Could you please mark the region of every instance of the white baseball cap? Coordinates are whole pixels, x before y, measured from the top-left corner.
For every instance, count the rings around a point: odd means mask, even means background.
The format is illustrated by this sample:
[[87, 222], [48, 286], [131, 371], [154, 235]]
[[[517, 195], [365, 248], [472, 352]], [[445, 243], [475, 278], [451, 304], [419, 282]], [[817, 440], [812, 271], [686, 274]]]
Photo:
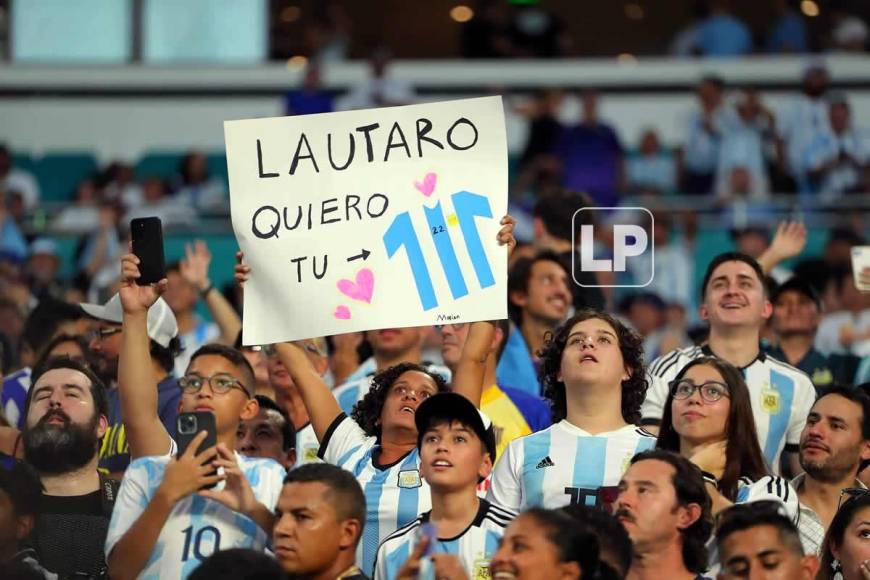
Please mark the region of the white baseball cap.
[[[149, 309], [147, 319], [147, 329], [149, 338], [167, 349], [172, 339], [178, 335], [177, 321], [170, 307], [161, 296]], [[119, 294], [115, 294], [105, 305], [80, 303], [80, 307], [88, 315], [96, 319], [118, 324], [123, 323], [123, 309]]]

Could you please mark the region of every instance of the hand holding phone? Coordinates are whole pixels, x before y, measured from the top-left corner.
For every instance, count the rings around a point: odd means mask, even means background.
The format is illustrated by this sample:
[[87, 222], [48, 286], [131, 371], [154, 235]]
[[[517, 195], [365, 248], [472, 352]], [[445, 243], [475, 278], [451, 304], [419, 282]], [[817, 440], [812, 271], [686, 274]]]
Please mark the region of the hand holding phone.
[[161, 220], [157, 217], [148, 217], [144, 218], [138, 218], [131, 221], [131, 233], [132, 251], [140, 261], [139, 266], [140, 276], [135, 283], [139, 285], [149, 285], [158, 282], [166, 277], [162, 227]]
[[[196, 440], [200, 443], [192, 451], [193, 455], [197, 456], [207, 450], [212, 449], [217, 445], [216, 424], [214, 415], [210, 412], [198, 411], [200, 412], [180, 413], [177, 418], [176, 427], [177, 431], [178, 457], [182, 457], [187, 453], [188, 449]], [[214, 487], [218, 481], [215, 481], [209, 485], [205, 485], [200, 489], [206, 489]], [[217, 476], [217, 471], [216, 467], [209, 472], [209, 476]], [[212, 461], [217, 452], [208, 460]], [[201, 437], [201, 432], [205, 432], [205, 437]]]

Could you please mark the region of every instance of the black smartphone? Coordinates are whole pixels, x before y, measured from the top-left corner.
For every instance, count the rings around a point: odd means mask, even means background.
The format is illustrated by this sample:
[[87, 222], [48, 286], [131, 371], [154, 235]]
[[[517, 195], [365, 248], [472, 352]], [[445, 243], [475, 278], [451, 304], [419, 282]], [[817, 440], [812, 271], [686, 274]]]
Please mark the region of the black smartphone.
[[[196, 411], [198, 412], [181, 413], [178, 415], [176, 425], [176, 440], [178, 447], [178, 456], [182, 455], [190, 445], [192, 440], [203, 430], [207, 432], [206, 438], [201, 443], [196, 451], [198, 453], [215, 446], [217, 443], [216, 424], [215, 418], [213, 413], [206, 411]], [[216, 469], [211, 475], [217, 474]], [[214, 487], [214, 483], [213, 485], [205, 487]]]
[[139, 268], [141, 276], [137, 281], [137, 285], [147, 285], [158, 282], [166, 277], [162, 227], [161, 220], [157, 217], [136, 218], [131, 221], [131, 229], [132, 251], [140, 260]]

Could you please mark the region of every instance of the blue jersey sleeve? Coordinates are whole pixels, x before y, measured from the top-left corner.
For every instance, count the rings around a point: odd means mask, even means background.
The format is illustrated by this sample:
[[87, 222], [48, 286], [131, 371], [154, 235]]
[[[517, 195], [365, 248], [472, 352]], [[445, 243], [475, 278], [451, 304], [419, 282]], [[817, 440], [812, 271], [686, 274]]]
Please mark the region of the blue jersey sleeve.
[[532, 432], [540, 431], [552, 425], [552, 411], [547, 401], [541, 398], [513, 388], [505, 388], [500, 386], [501, 390], [507, 395], [521, 413]]

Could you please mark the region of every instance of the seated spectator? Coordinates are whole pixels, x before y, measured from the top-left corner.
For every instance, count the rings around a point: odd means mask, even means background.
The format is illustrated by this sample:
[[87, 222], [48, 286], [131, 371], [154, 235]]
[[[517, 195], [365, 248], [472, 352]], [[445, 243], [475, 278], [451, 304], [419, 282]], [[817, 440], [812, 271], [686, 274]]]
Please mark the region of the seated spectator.
[[867, 577], [867, 562], [869, 555], [863, 536], [866, 523], [870, 518], [870, 495], [863, 489], [848, 489], [843, 491], [842, 501], [825, 536], [817, 580], [862, 580]]
[[796, 527], [789, 517], [782, 513], [781, 505], [776, 502], [758, 502], [734, 506], [723, 512], [717, 523], [715, 537], [722, 564], [722, 570], [719, 575], [720, 580], [732, 580], [748, 578], [787, 578], [791, 580], [810, 580], [829, 577], [824, 566], [819, 571], [819, 561], [813, 553], [805, 555]]
[[867, 185], [867, 171], [870, 166], [870, 151], [864, 138], [853, 124], [850, 105], [843, 94], [837, 94], [828, 98], [829, 110], [830, 130], [817, 133], [814, 139], [808, 142], [804, 154], [810, 179], [819, 193], [822, 201], [829, 203], [845, 194], [864, 192]]
[[330, 464], [308, 464], [293, 470], [286, 476], [278, 501], [272, 543], [277, 560], [286, 572], [301, 580], [328, 579], [366, 580], [356, 556], [366, 521], [366, 499], [361, 486], [352, 473]]
[[769, 190], [769, 181], [766, 168], [768, 146], [772, 144], [774, 127], [772, 114], [763, 107], [754, 91], [745, 90], [740, 93], [735, 108], [737, 115], [734, 123], [729, 126], [721, 137], [716, 171], [718, 183], [714, 187], [718, 193], [726, 186], [721, 181], [727, 180], [735, 168], [744, 168], [749, 174], [754, 185], [753, 192], [754, 199], [764, 198]]
[[708, 194], [713, 191], [716, 170], [720, 153], [720, 143], [723, 136], [736, 122], [736, 115], [724, 102], [723, 95], [725, 84], [720, 77], [708, 76], [701, 79], [696, 91], [697, 104], [687, 115], [685, 129], [680, 151], [681, 192], [687, 194]]
[[40, 191], [38, 183], [32, 174], [20, 168], [15, 168], [12, 164], [12, 157], [9, 149], [5, 144], [0, 144], [0, 192], [18, 192], [22, 197], [25, 209], [31, 211], [38, 206], [40, 198]]
[[771, 475], [759, 444], [748, 389], [739, 370], [723, 360], [713, 357], [702, 357], [692, 361], [683, 368], [671, 383], [656, 448], [678, 453], [696, 465], [703, 473], [707, 492], [711, 498], [714, 516], [732, 504], [769, 498], [781, 500], [796, 519], [798, 509], [796, 497], [787, 480]]
[[100, 221], [98, 202], [100, 197], [94, 179], [85, 179], [76, 188], [74, 204], [66, 205], [51, 222], [51, 228], [59, 233], [80, 234], [92, 231], [99, 227]]
[[600, 550], [599, 557], [599, 578], [602, 580], [626, 578], [631, 568], [633, 556], [633, 547], [631, 538], [621, 523], [612, 515], [606, 511], [579, 504], [573, 504], [557, 510], [568, 515], [583, 526], [589, 526], [597, 537]]
[[321, 68], [317, 63], [309, 61], [304, 73], [302, 87], [290, 91], [285, 95], [284, 104], [285, 115], [303, 115], [333, 112], [333, 95], [322, 88], [321, 77]]
[[286, 412], [271, 399], [261, 395], [257, 395], [253, 398], [258, 402], [259, 410], [255, 418], [240, 421], [236, 441], [236, 451], [245, 456], [272, 459], [276, 461], [287, 470], [291, 469], [296, 461], [296, 434], [292, 424]]
[[656, 194], [669, 194], [674, 192], [676, 188], [676, 167], [674, 158], [670, 151], [666, 151], [660, 143], [658, 135], [654, 129], [646, 129], [642, 134], [637, 154], [629, 156], [626, 165], [626, 177], [628, 190], [635, 193], [644, 192], [652, 192]]
[[700, 55], [710, 57], [732, 57], [746, 55], [752, 52], [753, 47], [752, 36], [747, 26], [730, 12], [730, 0], [706, 0], [711, 12], [699, 25], [696, 34], [696, 45]]
[[617, 205], [624, 175], [623, 158], [623, 149], [618, 136], [614, 128], [600, 120], [598, 112], [598, 94], [588, 89], [581, 95], [582, 107], [582, 117], [579, 124], [564, 129], [555, 144], [554, 153], [561, 162], [563, 175], [562, 183], [567, 189], [587, 192], [597, 205], [603, 207], [613, 207]]
[[189, 227], [195, 225], [197, 218], [195, 209], [187, 203], [181, 203], [177, 200], [167, 196], [166, 185], [160, 179], [153, 178], [143, 181], [143, 204], [130, 208], [123, 220], [128, 223], [134, 219], [146, 217], [157, 217], [161, 220], [164, 230], [178, 228]]
[[796, 54], [808, 52], [809, 48], [806, 26], [800, 12], [795, 9], [796, 2], [792, 0], [775, 0], [775, 5], [777, 17], [769, 29], [765, 45], [766, 52], [784, 54]]
[[[462, 395], [455, 393], [441, 393], [426, 399], [415, 412], [418, 437], [418, 448], [421, 458], [421, 475], [429, 483], [432, 499], [432, 509], [419, 515], [415, 520], [391, 534], [380, 544], [375, 563], [375, 580], [393, 580], [407, 576], [409, 571], [421, 565], [419, 557], [415, 558], [414, 549], [425, 551], [436, 571], [449, 565], [440, 560], [453, 559], [469, 578], [476, 578], [488, 570], [490, 561], [507, 526], [517, 515], [477, 497], [477, 486], [489, 476], [496, 456], [495, 437], [492, 421]], [[433, 537], [424, 537], [427, 524], [435, 529]], [[421, 549], [419, 543], [427, 544]]]
[[261, 551], [239, 548], [235, 548], [216, 552], [204, 560], [189, 576], [189, 580], [285, 580], [287, 576], [278, 562], [270, 555]]
[[26, 259], [28, 252], [27, 241], [13, 215], [6, 210], [6, 203], [11, 194], [7, 191], [0, 189], [0, 257], [19, 263]]
[[791, 481], [800, 499], [800, 513], [799, 528], [802, 543], [807, 554], [819, 554], [825, 533], [830, 526], [840, 504], [842, 490], [848, 488], [866, 488], [858, 476], [865, 464], [870, 458], [870, 399], [866, 393], [854, 387], [835, 387], [822, 394], [811, 410], [801, 437], [800, 462], [804, 472]]
[[48, 580], [57, 580], [57, 575], [47, 571], [39, 563], [36, 552], [27, 546], [27, 540], [35, 526], [36, 519], [40, 512], [40, 501], [42, 486], [37, 473], [26, 462], [12, 461], [7, 464], [0, 465], [0, 575], [7, 579], [25, 577], [25, 572], [32, 573], [33, 577]]
[[57, 243], [53, 238], [41, 237], [33, 241], [30, 246], [30, 254], [25, 267], [25, 274], [31, 294], [37, 301], [49, 296], [58, 299], [63, 299], [64, 289], [60, 277], [61, 261], [58, 251]]
[[369, 59], [370, 74], [369, 78], [353, 87], [348, 94], [338, 99], [336, 106], [337, 110], [352, 110], [412, 104], [416, 99], [415, 91], [408, 82], [396, 78], [390, 75], [389, 70], [391, 55], [388, 50], [381, 48], [373, 52]]
[[179, 175], [173, 187], [175, 202], [181, 205], [193, 208], [202, 213], [206, 213], [227, 215], [229, 211], [226, 185], [220, 180], [210, 175], [208, 169], [208, 160], [202, 152], [194, 151], [188, 153], [182, 158], [179, 168]]
[[705, 490], [704, 479], [696, 466], [676, 454], [659, 450], [640, 452], [632, 457], [630, 465], [620, 480], [614, 515], [625, 528], [633, 544], [633, 557], [628, 577], [640, 580], [667, 578], [689, 578], [690, 574], [699, 575], [706, 570], [708, 562], [706, 543], [710, 536], [713, 525], [710, 499]]
[[579, 580], [583, 578], [595, 578], [599, 568], [599, 542], [594, 530], [587, 526], [578, 525], [577, 521], [560, 511], [537, 508], [530, 508], [518, 516], [507, 528], [497, 551], [491, 560], [490, 569], [493, 578], [513, 578], [517, 580], [532, 580], [536, 578], [550, 578], [564, 580]]
[[83, 237], [79, 244], [80, 249], [77, 253], [78, 284], [87, 289], [87, 301], [102, 302], [112, 295], [112, 287], [118, 280], [117, 261], [125, 250], [127, 241], [122, 238], [122, 231], [129, 234], [129, 222], [122, 226], [122, 219], [120, 208], [112, 203], [102, 203], [99, 207], [99, 228]]
[[862, 293], [856, 287], [851, 269], [839, 269], [834, 276], [834, 286], [836, 290], [839, 307], [837, 311], [827, 313], [820, 324], [816, 335], [815, 346], [822, 353], [828, 355], [853, 355], [859, 357], [870, 356], [870, 293]]
[[114, 161], [106, 167], [101, 176], [103, 195], [104, 199], [117, 203], [127, 209], [137, 207], [143, 203], [143, 195], [142, 186], [135, 181], [133, 169], [129, 164], [118, 161]]
[[723, 228], [745, 229], [749, 225], [773, 221], [774, 217], [772, 209], [766, 202], [769, 196], [766, 181], [761, 179], [746, 167], [741, 165], [732, 168], [717, 181], [715, 193], [716, 205], [724, 208], [719, 219]]

